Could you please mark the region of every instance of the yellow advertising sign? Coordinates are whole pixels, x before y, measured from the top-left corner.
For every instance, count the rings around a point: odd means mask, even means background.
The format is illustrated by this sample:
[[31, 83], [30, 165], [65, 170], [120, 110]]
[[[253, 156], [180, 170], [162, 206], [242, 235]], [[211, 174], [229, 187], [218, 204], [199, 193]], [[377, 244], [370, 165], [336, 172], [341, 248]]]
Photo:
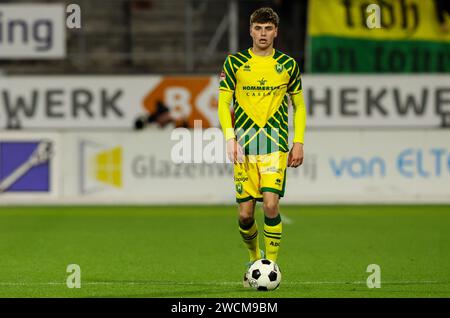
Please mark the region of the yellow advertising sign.
[[[440, 24], [434, 1], [429, 0], [355, 0], [310, 0], [308, 26], [308, 45], [309, 55], [307, 67], [310, 72], [317, 73], [445, 73], [450, 72], [450, 32], [446, 31], [445, 25]], [[450, 28], [450, 19], [448, 15], [443, 18]]]
[[[350, 37], [390, 40], [405, 40], [450, 41], [450, 33], [443, 32], [439, 24], [434, 0], [375, 0], [371, 1], [361, 0], [310, 0], [308, 32], [310, 36], [325, 36]], [[379, 16], [380, 28], [369, 28], [374, 26]], [[450, 23], [450, 17], [446, 15], [447, 23]]]

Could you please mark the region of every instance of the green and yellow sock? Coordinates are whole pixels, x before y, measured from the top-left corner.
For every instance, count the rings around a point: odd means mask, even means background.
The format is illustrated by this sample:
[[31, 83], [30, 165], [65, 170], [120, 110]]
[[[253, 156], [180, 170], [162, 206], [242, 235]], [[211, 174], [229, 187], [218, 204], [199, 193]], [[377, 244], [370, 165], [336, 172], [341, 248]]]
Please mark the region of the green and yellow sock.
[[265, 217], [264, 232], [264, 238], [266, 253], [266, 258], [272, 261], [276, 262], [281, 241], [282, 227], [281, 217], [279, 213], [275, 218], [271, 218]]
[[242, 237], [243, 241], [249, 252], [250, 262], [256, 261], [257, 260], [261, 258], [261, 254], [259, 248], [258, 233], [257, 225], [254, 219], [251, 224], [245, 225], [241, 223], [239, 223], [239, 230]]

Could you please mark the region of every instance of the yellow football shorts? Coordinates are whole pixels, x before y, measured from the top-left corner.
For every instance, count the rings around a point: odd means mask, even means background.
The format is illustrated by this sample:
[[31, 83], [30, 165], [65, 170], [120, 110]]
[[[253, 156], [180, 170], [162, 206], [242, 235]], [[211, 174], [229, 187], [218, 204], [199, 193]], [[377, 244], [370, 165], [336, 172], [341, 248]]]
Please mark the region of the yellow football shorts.
[[284, 196], [286, 176], [287, 159], [288, 153], [286, 152], [277, 151], [272, 153], [260, 155], [245, 155], [243, 163], [234, 163], [234, 177], [236, 193], [236, 201], [239, 203], [254, 199], [261, 202], [263, 197], [262, 192], [271, 192], [279, 194], [280, 198]]

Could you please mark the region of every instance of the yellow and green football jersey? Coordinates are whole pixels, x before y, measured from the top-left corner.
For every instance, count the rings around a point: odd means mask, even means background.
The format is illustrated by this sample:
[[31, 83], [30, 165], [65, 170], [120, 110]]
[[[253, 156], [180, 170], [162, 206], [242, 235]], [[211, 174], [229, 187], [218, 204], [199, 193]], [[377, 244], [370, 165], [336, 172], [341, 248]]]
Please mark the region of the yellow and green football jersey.
[[292, 95], [300, 92], [302, 88], [300, 70], [295, 60], [287, 55], [274, 49], [271, 55], [262, 57], [254, 54], [249, 48], [235, 54], [229, 55], [224, 63], [222, 76], [220, 84], [220, 90], [234, 91], [234, 126], [236, 137], [240, 145], [244, 148], [245, 154], [263, 154], [277, 151], [288, 152], [288, 100], [287, 93]]

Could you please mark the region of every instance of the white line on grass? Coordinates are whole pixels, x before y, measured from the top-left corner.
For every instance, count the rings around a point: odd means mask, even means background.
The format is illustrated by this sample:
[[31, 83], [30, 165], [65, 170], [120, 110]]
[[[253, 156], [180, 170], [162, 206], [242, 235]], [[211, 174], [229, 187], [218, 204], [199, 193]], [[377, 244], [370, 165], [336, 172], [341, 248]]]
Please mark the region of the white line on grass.
[[289, 225], [294, 223], [295, 222], [284, 214], [282, 214], [282, 220], [283, 224]]
[[[83, 285], [114, 285], [118, 286], [131, 285], [242, 285], [242, 282], [187, 282], [165, 281], [147, 281], [143, 282], [139, 281], [134, 282], [132, 281], [113, 281], [109, 282], [103, 281], [88, 281], [80, 283]], [[310, 281], [290, 281], [286, 282], [283, 282], [283, 285], [366, 285], [366, 281]], [[66, 282], [0, 282], [0, 286], [28, 286], [51, 285], [66, 285]], [[447, 282], [431, 281], [387, 281], [381, 283], [385, 285], [415, 285], [438, 284], [447, 284]]]

